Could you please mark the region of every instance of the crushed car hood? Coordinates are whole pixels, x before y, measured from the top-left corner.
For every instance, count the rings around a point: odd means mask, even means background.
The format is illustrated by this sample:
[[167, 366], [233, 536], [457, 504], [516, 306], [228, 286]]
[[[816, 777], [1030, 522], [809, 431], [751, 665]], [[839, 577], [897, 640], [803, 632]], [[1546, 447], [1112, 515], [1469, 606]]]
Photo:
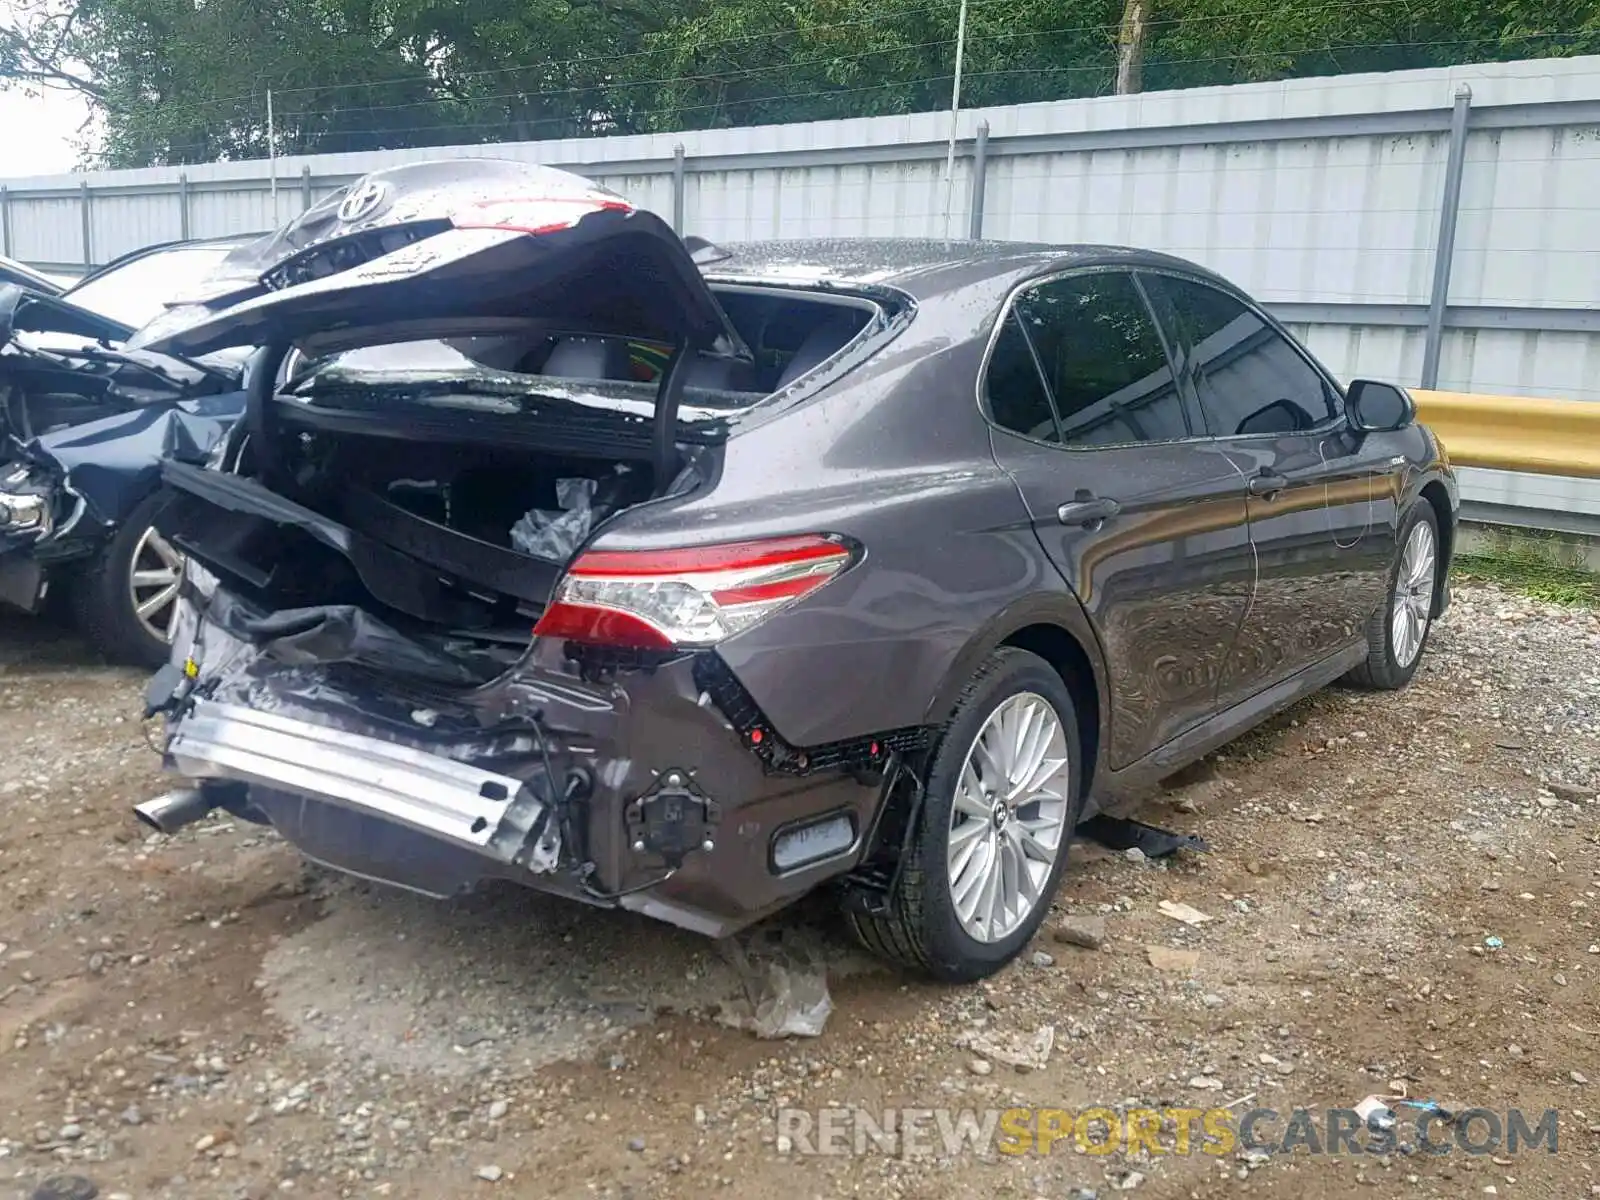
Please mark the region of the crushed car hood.
[[[423, 237], [331, 273], [252, 296], [218, 310], [193, 306], [175, 309], [133, 336], [128, 347], [194, 356], [241, 345], [294, 344], [310, 356], [381, 343], [484, 331], [498, 323], [547, 324], [552, 331], [633, 337], [671, 343], [686, 341], [706, 353], [741, 358], [749, 354], [704, 280], [690, 249], [662, 219], [568, 173], [540, 168], [538, 193], [506, 196], [481, 186], [429, 193], [435, 206], [449, 202], [449, 221]], [[460, 169], [464, 163], [426, 165]]]
[[42, 467], [85, 501], [90, 516], [101, 526], [118, 522], [153, 490], [160, 478], [162, 460], [168, 458], [195, 464], [204, 463], [245, 407], [244, 393], [234, 392], [129, 411], [33, 438], [20, 446], [19, 460]]
[[238, 389], [241, 371], [237, 366], [187, 361], [147, 351], [128, 351], [119, 344], [133, 332], [127, 326], [60, 298], [46, 296], [16, 285], [0, 285], [0, 462], [31, 437], [93, 421], [110, 413], [171, 404], [184, 399]]
[[78, 306], [62, 298], [45, 294], [17, 284], [2, 284], [0, 288], [0, 341], [8, 341], [17, 333], [53, 333], [85, 338], [96, 341], [122, 341], [133, 333], [132, 329], [114, 320]]

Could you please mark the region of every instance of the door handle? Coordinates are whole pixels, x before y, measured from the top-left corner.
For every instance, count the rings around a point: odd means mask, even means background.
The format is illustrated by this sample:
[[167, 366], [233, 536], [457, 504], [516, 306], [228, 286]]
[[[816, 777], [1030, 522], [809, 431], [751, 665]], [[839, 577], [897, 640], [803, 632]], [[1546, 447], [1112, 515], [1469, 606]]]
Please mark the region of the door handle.
[[1288, 478], [1282, 475], [1266, 472], [1262, 472], [1249, 478], [1247, 485], [1249, 494], [1256, 497], [1270, 498], [1283, 491], [1289, 484]]
[[1057, 511], [1058, 521], [1064, 525], [1079, 525], [1089, 528], [1095, 527], [1105, 520], [1119, 514], [1121, 510], [1119, 502], [1110, 498], [1080, 498], [1071, 502], [1060, 505]]

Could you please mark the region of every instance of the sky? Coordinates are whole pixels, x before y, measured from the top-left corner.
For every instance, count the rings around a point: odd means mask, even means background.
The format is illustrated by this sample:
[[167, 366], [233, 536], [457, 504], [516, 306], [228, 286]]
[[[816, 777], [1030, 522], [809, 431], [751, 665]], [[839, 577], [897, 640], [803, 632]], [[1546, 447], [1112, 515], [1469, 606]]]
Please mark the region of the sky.
[[78, 165], [79, 157], [80, 129], [90, 112], [87, 103], [78, 93], [55, 89], [41, 89], [31, 96], [17, 86], [0, 92], [0, 176], [10, 178], [70, 172]]
[[[0, 90], [0, 177], [11, 179], [35, 175], [68, 173], [78, 165], [83, 137], [79, 132], [89, 114], [89, 105], [78, 93], [65, 89], [31, 89], [32, 95], [19, 86]], [[0, 20], [11, 26], [19, 8], [17, 0], [0, 0]]]

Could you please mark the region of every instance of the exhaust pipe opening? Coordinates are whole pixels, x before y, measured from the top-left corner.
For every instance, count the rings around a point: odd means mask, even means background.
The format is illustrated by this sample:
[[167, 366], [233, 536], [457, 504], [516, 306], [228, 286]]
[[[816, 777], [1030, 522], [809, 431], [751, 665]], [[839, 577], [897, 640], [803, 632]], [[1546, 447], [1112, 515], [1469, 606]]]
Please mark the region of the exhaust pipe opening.
[[134, 813], [139, 820], [153, 830], [165, 835], [170, 835], [187, 826], [204, 818], [217, 805], [200, 788], [173, 791], [135, 806]]

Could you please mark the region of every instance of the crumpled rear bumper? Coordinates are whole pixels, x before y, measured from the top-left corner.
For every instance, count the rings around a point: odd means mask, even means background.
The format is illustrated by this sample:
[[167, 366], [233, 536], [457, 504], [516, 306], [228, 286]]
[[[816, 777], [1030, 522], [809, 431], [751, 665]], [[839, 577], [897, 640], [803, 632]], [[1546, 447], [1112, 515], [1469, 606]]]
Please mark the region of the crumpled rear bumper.
[[534, 873], [548, 873], [556, 868], [559, 843], [549, 804], [518, 779], [379, 738], [336, 732], [323, 726], [238, 705], [200, 699], [189, 709], [166, 748], [177, 770], [194, 779], [223, 778], [316, 796], [361, 814], [385, 820]]
[[[356, 875], [437, 896], [457, 895], [490, 880], [506, 880], [596, 904], [629, 908], [714, 937], [731, 933], [856, 865], [867, 842], [882, 788], [871, 775], [834, 769], [799, 775], [770, 771], [698, 683], [692, 657], [586, 678], [557, 645], [538, 643], [516, 667], [487, 686], [470, 689], [375, 671], [372, 663], [286, 662], [201, 614], [192, 595], [181, 610], [173, 664], [151, 693], [152, 706], [167, 710], [168, 768], [236, 798], [218, 804], [272, 825], [307, 856]], [[672, 813], [680, 795], [700, 797], [706, 813], [683, 854], [663, 856], [641, 819], [641, 801], [672, 791], [658, 812]], [[780, 838], [825, 820], [850, 834], [823, 856], [798, 861], [773, 852]]]

